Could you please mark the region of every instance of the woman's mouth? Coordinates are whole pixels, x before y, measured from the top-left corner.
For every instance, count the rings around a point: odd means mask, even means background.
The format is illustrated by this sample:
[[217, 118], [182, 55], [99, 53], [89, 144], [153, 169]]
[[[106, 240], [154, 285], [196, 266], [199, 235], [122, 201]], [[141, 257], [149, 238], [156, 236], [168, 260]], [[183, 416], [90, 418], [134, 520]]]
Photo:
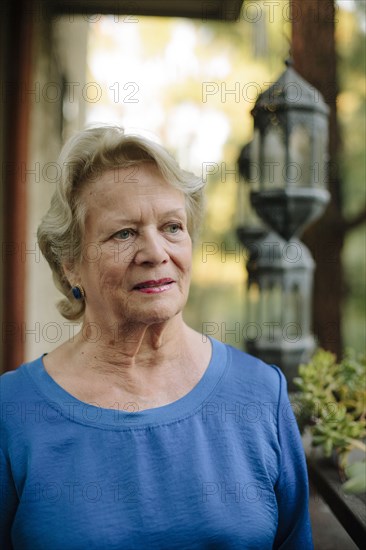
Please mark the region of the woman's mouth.
[[170, 289], [175, 281], [169, 278], [164, 278], [164, 279], [144, 281], [135, 285], [132, 289], [140, 292], [150, 294], [155, 294], [159, 293], [164, 292]]

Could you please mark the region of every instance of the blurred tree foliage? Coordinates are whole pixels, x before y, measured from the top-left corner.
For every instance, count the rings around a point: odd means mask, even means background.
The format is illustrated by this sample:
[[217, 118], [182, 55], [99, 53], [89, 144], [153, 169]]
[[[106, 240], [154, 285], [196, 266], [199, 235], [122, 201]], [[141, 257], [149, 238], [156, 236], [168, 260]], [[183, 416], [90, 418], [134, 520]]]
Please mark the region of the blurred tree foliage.
[[[366, 56], [365, 34], [366, 30], [366, 4], [363, 0], [352, 2], [353, 11], [339, 11], [339, 19], [336, 35], [336, 40], [338, 55], [338, 70], [340, 89], [338, 101], [338, 112], [343, 144], [343, 152], [340, 159], [344, 185], [342, 190], [344, 214], [348, 220], [358, 216], [366, 198], [365, 149], [366, 141], [366, 78], [365, 74]], [[345, 347], [349, 346], [361, 351], [366, 349], [365, 311], [366, 295], [366, 243], [365, 224], [360, 224], [347, 234], [343, 251], [343, 263], [345, 274], [345, 291], [343, 317], [343, 332]]]

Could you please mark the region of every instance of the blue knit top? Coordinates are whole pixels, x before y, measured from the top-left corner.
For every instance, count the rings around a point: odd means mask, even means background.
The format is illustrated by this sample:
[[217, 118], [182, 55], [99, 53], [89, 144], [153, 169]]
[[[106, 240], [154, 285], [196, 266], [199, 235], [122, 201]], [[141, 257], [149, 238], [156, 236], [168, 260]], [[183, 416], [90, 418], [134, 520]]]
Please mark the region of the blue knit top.
[[188, 394], [167, 405], [140, 411], [101, 408], [78, 400], [56, 383], [45, 370], [41, 357], [1, 376], [1, 435], [0, 464], [1, 468], [0, 547], [5, 550], [137, 550], [141, 549], [182, 550], [226, 549], [255, 550], [309, 550], [313, 548], [308, 509], [308, 482], [301, 440], [287, 395], [285, 378], [280, 370], [212, 338], [212, 357], [204, 375]]

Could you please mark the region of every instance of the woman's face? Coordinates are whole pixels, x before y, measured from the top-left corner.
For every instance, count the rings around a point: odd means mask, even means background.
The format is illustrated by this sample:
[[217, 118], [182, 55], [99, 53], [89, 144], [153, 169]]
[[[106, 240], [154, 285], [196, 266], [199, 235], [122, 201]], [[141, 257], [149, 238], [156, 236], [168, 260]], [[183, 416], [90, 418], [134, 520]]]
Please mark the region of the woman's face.
[[166, 321], [181, 312], [187, 300], [189, 290], [192, 252], [191, 238], [187, 230], [187, 219], [184, 194], [166, 182], [153, 163], [146, 163], [130, 168], [107, 171], [97, 180], [86, 185], [81, 194], [87, 208], [82, 259], [73, 275], [84, 287], [86, 298], [86, 316], [89, 321], [99, 320], [103, 321], [152, 324]]

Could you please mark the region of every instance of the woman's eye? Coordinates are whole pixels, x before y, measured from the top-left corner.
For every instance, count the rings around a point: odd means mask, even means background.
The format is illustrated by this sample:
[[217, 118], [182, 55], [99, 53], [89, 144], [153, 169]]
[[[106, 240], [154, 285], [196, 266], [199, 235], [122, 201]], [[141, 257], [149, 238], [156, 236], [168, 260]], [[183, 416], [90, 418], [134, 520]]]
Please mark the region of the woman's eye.
[[172, 223], [167, 226], [167, 231], [172, 234], [175, 234], [179, 232], [182, 228], [182, 226], [178, 223]]
[[133, 231], [130, 229], [124, 229], [114, 234], [114, 237], [119, 238], [117, 239], [125, 240], [129, 238], [129, 237], [133, 235]]

